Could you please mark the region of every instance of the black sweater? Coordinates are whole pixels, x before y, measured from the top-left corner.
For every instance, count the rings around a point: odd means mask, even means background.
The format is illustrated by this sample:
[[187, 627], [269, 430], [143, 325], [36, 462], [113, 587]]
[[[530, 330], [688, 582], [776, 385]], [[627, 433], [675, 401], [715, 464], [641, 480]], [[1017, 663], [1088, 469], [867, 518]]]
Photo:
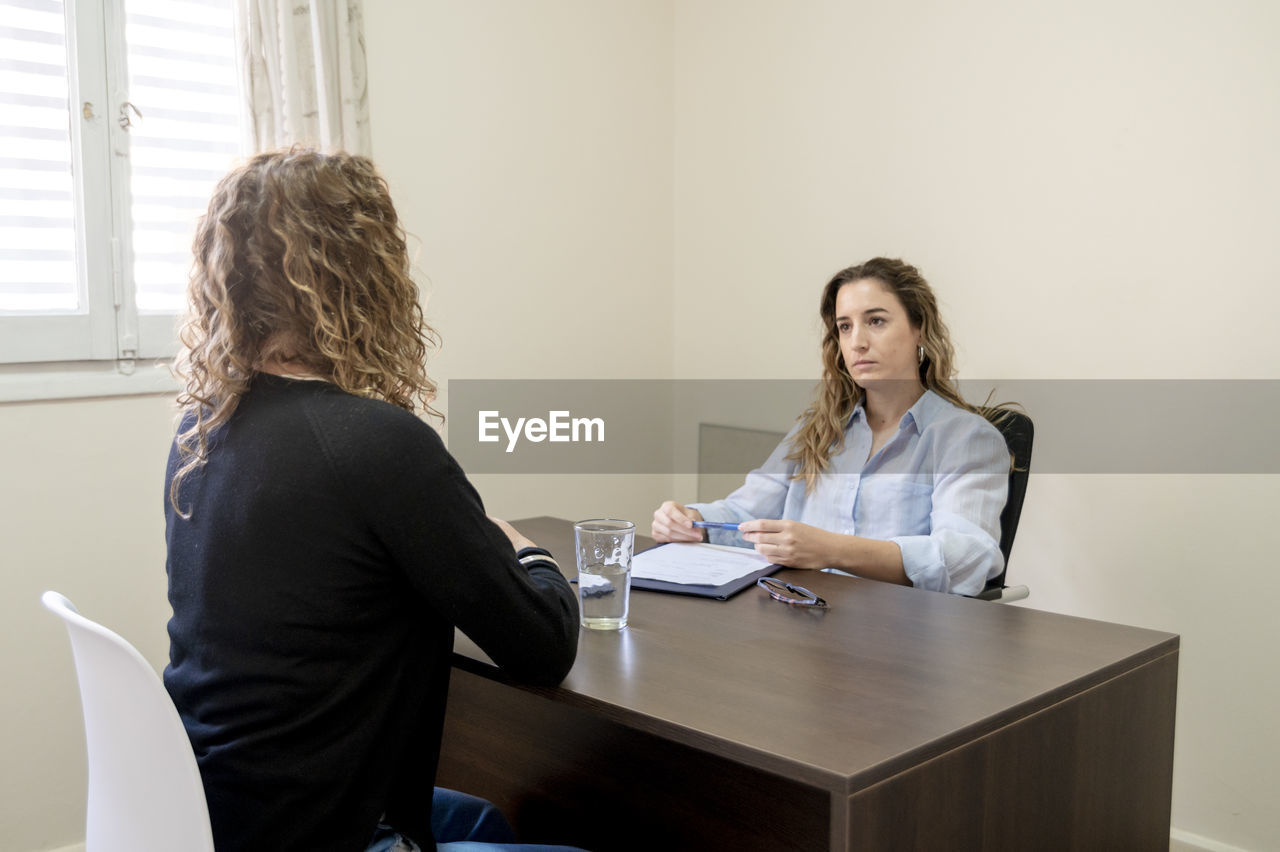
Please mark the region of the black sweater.
[[523, 568], [506, 536], [486, 517], [479, 497], [432, 428], [394, 405], [348, 395], [330, 384], [259, 376], [228, 423], [215, 433], [208, 464], [183, 481], [179, 504], [192, 515], [183, 521], [170, 506], [167, 484], [178, 462], [171, 451], [165, 493], [171, 648], [164, 679], [192, 741], [206, 790], [216, 847], [222, 852], [245, 850], [364, 850], [380, 816], [429, 849], [431, 793], [437, 764], [455, 624], [514, 678], [551, 685], [565, 677], [577, 652], [578, 609], [571, 587], [551, 565]]

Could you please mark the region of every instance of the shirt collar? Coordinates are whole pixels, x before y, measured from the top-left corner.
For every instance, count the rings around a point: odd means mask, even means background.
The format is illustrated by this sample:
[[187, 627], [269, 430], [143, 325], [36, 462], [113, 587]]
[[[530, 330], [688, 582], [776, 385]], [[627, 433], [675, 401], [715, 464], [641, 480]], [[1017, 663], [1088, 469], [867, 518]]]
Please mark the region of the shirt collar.
[[[914, 427], [918, 434], [928, 427], [946, 407], [949, 403], [927, 388], [924, 393], [904, 415], [899, 424], [899, 430]], [[865, 412], [864, 405], [861, 400], [855, 407], [847, 423], [847, 427], [860, 420], [865, 421]]]

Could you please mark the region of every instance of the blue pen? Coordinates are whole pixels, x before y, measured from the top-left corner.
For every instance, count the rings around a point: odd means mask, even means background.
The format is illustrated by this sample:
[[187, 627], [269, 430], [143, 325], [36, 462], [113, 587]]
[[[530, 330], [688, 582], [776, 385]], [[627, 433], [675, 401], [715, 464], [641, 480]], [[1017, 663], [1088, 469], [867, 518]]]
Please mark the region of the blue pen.
[[693, 526], [697, 528], [727, 530], [736, 531], [740, 528], [738, 523], [720, 522], [693, 521]]

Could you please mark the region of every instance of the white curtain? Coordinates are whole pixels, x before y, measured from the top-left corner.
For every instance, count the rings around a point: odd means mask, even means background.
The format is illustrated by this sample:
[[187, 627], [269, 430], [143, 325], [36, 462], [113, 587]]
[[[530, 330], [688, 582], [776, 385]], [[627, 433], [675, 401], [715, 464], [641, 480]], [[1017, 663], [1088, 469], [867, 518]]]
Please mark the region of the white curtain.
[[365, 48], [361, 0], [236, 0], [236, 24], [243, 95], [247, 104], [249, 145], [254, 152], [298, 143], [312, 144], [326, 151], [341, 150], [369, 156], [370, 144]]

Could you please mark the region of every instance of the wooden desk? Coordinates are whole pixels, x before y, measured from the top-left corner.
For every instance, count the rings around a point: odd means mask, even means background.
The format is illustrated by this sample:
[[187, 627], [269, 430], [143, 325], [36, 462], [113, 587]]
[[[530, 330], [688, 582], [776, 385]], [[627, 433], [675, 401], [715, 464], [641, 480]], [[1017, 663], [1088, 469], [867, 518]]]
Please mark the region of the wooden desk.
[[[726, 602], [633, 590], [629, 628], [617, 633], [582, 631], [577, 665], [559, 688], [512, 687], [465, 638], [457, 647], [438, 783], [488, 797], [512, 818], [522, 841], [572, 843], [591, 850], [1100, 849], [1167, 849], [1169, 840], [1178, 636], [822, 573], [786, 571], [779, 575], [809, 587], [832, 604], [827, 612], [785, 606], [753, 588]], [[558, 555], [567, 574], [574, 575], [571, 525], [550, 517], [515, 522], [520, 530]]]

